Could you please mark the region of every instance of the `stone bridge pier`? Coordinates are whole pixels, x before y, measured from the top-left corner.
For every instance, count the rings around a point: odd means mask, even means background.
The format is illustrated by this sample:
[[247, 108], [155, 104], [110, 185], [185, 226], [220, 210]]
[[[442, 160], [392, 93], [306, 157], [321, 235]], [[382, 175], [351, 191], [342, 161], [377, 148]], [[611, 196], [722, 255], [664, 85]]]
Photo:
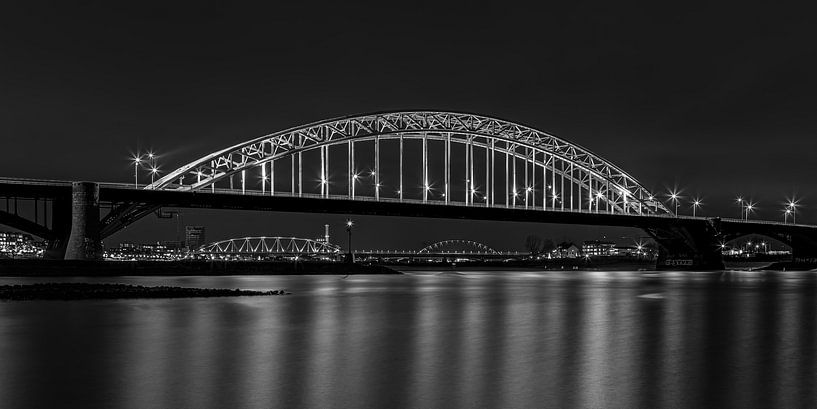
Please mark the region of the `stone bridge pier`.
[[76, 182], [72, 183], [71, 204], [70, 233], [67, 240], [64, 259], [69, 260], [94, 260], [101, 259], [103, 254], [100, 232], [99, 184], [90, 182]]
[[719, 270], [725, 268], [718, 238], [720, 234], [710, 220], [704, 219], [687, 220], [669, 219], [667, 223], [656, 226], [644, 228], [647, 233], [654, 238], [659, 247], [659, 252], [656, 267], [660, 269], [685, 269], [708, 270]]

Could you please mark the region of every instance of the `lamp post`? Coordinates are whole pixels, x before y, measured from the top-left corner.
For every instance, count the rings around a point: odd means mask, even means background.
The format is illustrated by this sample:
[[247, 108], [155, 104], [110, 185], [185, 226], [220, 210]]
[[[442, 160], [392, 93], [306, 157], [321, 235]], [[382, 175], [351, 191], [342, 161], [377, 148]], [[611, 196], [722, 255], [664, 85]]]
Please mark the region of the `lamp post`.
[[789, 211], [790, 209], [793, 219], [793, 224], [796, 224], [796, 209], [797, 205], [798, 205], [796, 200], [790, 200], [787, 205], [788, 209]]
[[525, 205], [527, 209], [528, 205], [529, 198], [533, 191], [532, 187], [528, 186], [525, 190]]
[[599, 190], [596, 194], [596, 199], [595, 203], [596, 209], [596, 213], [600, 212], [599, 211], [599, 201], [603, 196], [603, 195]]
[[702, 203], [699, 198], [698, 200], [697, 198], [693, 201], [692, 205], [693, 211], [693, 217], [696, 217], [696, 209], [702, 205]]
[[670, 192], [670, 197], [671, 201], [675, 204], [675, 217], [678, 217], [679, 200], [679, 196], [676, 192], [672, 191], [674, 192]]
[[755, 208], [755, 204], [750, 202], [747, 202], [746, 209], [746, 213], [745, 220], [748, 221], [749, 215], [751, 211]]
[[138, 188], [138, 169], [142, 161], [142, 156], [137, 154], [137, 155], [133, 157], [134, 169], [134, 186], [137, 190]]
[[787, 224], [788, 222], [788, 217], [792, 212], [791, 208], [788, 208], [788, 207], [784, 209], [784, 224]]
[[354, 263], [354, 259], [352, 251], [352, 229], [354, 224], [352, 220], [351, 221], [350, 219], [346, 221], [346, 230], [348, 234], [348, 260], [346, 260], [350, 263]]
[[156, 155], [152, 152], [148, 152], [147, 156], [148, 158], [149, 164], [151, 171], [151, 183], [152, 185], [155, 181], [155, 177], [158, 172], [158, 168], [156, 164], [157, 159], [157, 155]]
[[740, 219], [743, 219], [744, 217], [743, 204], [743, 198], [739, 196], [736, 200], [737, 204], [738, 203], [740, 211]]

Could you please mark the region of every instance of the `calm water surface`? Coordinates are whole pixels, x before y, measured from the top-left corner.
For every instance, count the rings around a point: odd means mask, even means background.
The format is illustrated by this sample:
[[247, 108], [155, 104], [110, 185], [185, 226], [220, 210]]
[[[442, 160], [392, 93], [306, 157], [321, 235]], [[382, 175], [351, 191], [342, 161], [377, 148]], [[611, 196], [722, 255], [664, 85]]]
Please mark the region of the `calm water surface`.
[[795, 408], [817, 407], [817, 273], [768, 273], [517, 272], [431, 272], [397, 276], [343, 276], [131, 277], [96, 279], [28, 279], [0, 278], [0, 284], [58, 281], [124, 282], [133, 284], [256, 289], [288, 289], [293, 296], [198, 299], [0, 302], [0, 408], [55, 407], [112, 408], [227, 408], [234, 407], [329, 408], [535, 408], [672, 408], [676, 407]]

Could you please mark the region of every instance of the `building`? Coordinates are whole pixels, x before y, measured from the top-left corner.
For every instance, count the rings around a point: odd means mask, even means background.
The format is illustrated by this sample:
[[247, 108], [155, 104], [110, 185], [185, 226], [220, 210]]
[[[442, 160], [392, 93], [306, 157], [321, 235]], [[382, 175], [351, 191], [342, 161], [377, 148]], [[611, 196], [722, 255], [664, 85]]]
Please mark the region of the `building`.
[[615, 243], [606, 241], [592, 240], [594, 241], [584, 241], [581, 250], [584, 255], [589, 256], [607, 256], [615, 254]]
[[179, 251], [183, 251], [185, 246], [183, 242], [182, 241], [174, 240], [170, 240], [168, 241], [162, 241], [160, 244], [166, 247], [170, 250]]
[[582, 254], [582, 250], [575, 243], [569, 242], [562, 242], [553, 250], [551, 254], [553, 258], [579, 258]]
[[204, 226], [185, 226], [185, 244], [188, 249], [194, 249], [198, 248], [207, 243], [206, 241], [205, 228]]
[[324, 236], [321, 238], [316, 238], [315, 241], [320, 242], [329, 243], [330, 236], [329, 229], [329, 224], [325, 224], [324, 227]]
[[611, 251], [610, 255], [622, 256], [635, 257], [643, 255], [643, 252], [636, 246], [614, 246]]
[[150, 244], [137, 244], [129, 242], [122, 242], [119, 246], [107, 250], [104, 254], [104, 258], [114, 260], [175, 260], [183, 258], [185, 252], [178, 248], [174, 249], [160, 243]]
[[0, 231], [0, 257], [11, 258], [29, 258], [42, 257], [45, 247], [45, 243], [36, 241], [29, 234], [16, 232]]

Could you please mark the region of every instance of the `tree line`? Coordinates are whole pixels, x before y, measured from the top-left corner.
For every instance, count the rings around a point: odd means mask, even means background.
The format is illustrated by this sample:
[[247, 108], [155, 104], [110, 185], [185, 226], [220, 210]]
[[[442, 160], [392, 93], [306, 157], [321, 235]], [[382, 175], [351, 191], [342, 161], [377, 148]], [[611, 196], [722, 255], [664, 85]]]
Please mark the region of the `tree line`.
[[543, 239], [536, 235], [528, 235], [525, 240], [525, 248], [529, 253], [533, 257], [551, 252], [556, 247], [554, 243], [551, 239]]

